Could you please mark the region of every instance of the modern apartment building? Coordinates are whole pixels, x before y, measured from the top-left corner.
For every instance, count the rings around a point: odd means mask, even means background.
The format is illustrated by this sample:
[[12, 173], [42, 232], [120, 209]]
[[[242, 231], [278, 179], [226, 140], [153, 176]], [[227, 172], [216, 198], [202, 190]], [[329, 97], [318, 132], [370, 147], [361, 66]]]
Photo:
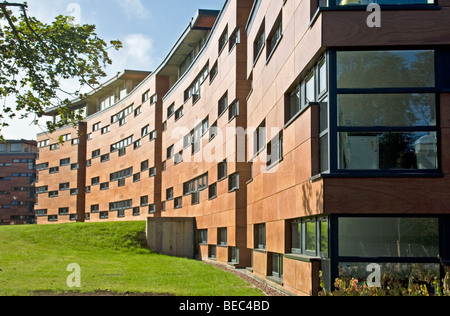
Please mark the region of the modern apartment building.
[[[109, 85], [92, 94], [92, 103], [73, 103], [88, 110], [77, 132], [69, 128], [58, 131], [52, 138], [64, 135], [80, 141], [53, 148], [46, 135], [40, 135], [38, 223], [91, 220], [89, 221], [143, 219], [149, 217], [195, 217], [198, 258], [246, 268], [255, 276], [296, 295], [315, 295], [319, 289], [319, 271], [323, 272], [325, 283], [330, 287], [336, 277], [356, 277], [377, 286], [383, 274], [440, 277], [450, 262], [450, 196], [448, 192], [450, 151], [450, 3], [446, 1], [382, 1], [372, 9], [355, 1], [271, 0], [228, 0], [221, 11], [200, 10], [159, 67], [152, 73], [126, 72], [111, 82], [117, 89], [112, 100], [103, 94]], [[69, 159], [79, 168], [62, 175], [61, 164]]]
[[36, 155], [37, 151], [36, 141], [26, 140], [7, 140], [4, 142], [0, 142], [0, 225], [30, 224], [35, 222], [34, 206], [35, 202], [34, 183], [36, 175], [35, 168]]

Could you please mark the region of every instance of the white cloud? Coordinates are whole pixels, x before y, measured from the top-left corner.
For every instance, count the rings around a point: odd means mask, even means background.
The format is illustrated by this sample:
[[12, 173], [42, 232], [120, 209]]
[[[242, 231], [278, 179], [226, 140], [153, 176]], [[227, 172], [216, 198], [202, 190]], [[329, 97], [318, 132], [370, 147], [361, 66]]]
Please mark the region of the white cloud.
[[123, 48], [110, 54], [113, 61], [113, 64], [107, 68], [108, 76], [114, 76], [116, 73], [125, 69], [136, 70], [154, 70], [155, 64], [153, 56], [153, 40], [146, 35], [137, 33], [127, 35], [123, 41], [122, 39]]
[[142, 4], [141, 0], [117, 0], [118, 4], [124, 9], [124, 11], [128, 19], [132, 19], [136, 18], [140, 19], [144, 19], [148, 17], [149, 13], [146, 7]]

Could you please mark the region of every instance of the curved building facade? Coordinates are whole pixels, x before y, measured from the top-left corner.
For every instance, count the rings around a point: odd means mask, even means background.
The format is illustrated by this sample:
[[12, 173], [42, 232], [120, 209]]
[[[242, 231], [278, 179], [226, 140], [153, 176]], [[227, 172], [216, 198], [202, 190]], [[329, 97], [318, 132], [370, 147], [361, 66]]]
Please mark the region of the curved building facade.
[[[320, 289], [319, 271], [328, 289], [336, 278], [356, 277], [378, 287], [384, 273], [393, 273], [401, 278], [410, 273], [441, 278], [450, 262], [449, 173], [450, 70], [447, 62], [450, 55], [450, 3], [446, 1], [380, 1], [371, 12], [365, 4], [346, 1], [272, 0], [228, 0], [221, 11], [199, 10], [161, 65], [152, 73], [125, 71], [82, 100], [74, 101], [74, 110], [83, 109], [87, 118], [75, 129], [70, 126], [51, 135], [41, 134], [38, 138], [39, 150], [36, 215], [40, 224], [85, 221], [143, 220], [153, 218], [195, 218], [195, 251], [198, 258], [246, 268], [256, 277], [294, 295], [316, 295]], [[60, 135], [67, 141], [62, 146], [56, 142]]]

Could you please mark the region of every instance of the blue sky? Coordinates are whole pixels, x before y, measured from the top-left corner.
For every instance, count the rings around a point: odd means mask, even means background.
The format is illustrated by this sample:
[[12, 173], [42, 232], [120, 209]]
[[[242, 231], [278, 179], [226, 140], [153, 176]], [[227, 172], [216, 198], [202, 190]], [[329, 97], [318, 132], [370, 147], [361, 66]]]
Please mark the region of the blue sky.
[[[118, 52], [110, 51], [114, 63], [105, 70], [110, 77], [125, 69], [154, 71], [163, 60], [196, 13], [198, 9], [212, 9], [221, 10], [225, 4], [225, 0], [94, 0], [28, 0], [28, 14], [35, 17], [43, 22], [50, 23], [58, 15], [71, 15], [82, 24], [95, 24], [97, 28], [96, 33], [107, 42], [117, 39], [123, 42], [124, 47]], [[2, 130], [3, 136], [7, 139], [36, 139], [36, 134], [43, 131], [37, 127], [30, 125], [31, 119], [10, 121], [11, 126]]]

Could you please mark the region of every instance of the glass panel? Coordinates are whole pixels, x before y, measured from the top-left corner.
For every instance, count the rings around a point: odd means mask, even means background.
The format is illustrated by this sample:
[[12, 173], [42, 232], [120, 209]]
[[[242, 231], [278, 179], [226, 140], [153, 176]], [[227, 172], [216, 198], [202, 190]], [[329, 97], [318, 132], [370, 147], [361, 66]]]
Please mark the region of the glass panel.
[[337, 52], [337, 84], [338, 88], [387, 88], [418, 87], [435, 87], [435, 80], [434, 51], [430, 50], [412, 50], [410, 51], [345, 51]]
[[339, 222], [338, 226], [339, 256], [375, 257], [429, 257], [436, 258], [439, 254], [439, 227], [437, 218], [372, 218], [352, 217], [350, 218], [339, 218]]
[[434, 94], [344, 94], [338, 95], [338, 122], [339, 126], [436, 126], [436, 98]]
[[324, 172], [329, 170], [329, 147], [328, 134], [326, 134], [320, 138], [320, 172]]
[[321, 102], [320, 105], [320, 113], [319, 132], [321, 133], [327, 129], [328, 127], [328, 100], [327, 98]]
[[438, 168], [437, 153], [437, 137], [436, 132], [386, 132], [382, 133], [339, 133], [339, 168], [350, 170], [368, 170], [391, 169], [408, 169], [417, 170], [432, 169], [434, 170]]
[[315, 220], [306, 221], [305, 225], [306, 225], [305, 243], [306, 247], [306, 251], [311, 251], [315, 252], [316, 250], [316, 224]]
[[321, 219], [320, 222], [320, 234], [321, 232], [320, 241], [320, 251], [322, 256], [327, 257], [328, 257], [328, 220], [326, 219]]
[[314, 75], [312, 75], [307, 79], [306, 84], [306, 103], [315, 101], [315, 88]]
[[325, 58], [319, 65], [319, 82], [318, 80], [319, 85], [318, 89], [319, 93], [320, 93], [324, 92], [327, 88], [327, 64]]
[[296, 253], [300, 253], [301, 251], [301, 221], [294, 221], [291, 225], [291, 230], [292, 228], [291, 235], [291, 239], [292, 237], [291, 244], [292, 252]]

